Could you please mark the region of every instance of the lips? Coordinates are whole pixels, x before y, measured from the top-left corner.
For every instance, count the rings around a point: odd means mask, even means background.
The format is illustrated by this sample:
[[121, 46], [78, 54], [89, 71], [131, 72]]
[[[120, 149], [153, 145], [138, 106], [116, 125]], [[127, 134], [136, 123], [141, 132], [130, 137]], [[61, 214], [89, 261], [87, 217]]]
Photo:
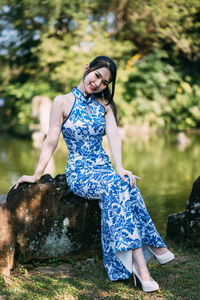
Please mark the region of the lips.
[[90, 83], [90, 90], [93, 92], [95, 89]]

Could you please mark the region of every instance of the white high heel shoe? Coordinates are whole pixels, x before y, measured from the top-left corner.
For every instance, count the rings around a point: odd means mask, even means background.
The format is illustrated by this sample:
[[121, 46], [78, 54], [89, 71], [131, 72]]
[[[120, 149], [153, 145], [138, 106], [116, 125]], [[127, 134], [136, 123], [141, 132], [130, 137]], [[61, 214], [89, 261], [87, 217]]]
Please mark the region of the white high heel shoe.
[[146, 292], [152, 292], [158, 290], [159, 290], [159, 286], [157, 282], [155, 280], [147, 281], [142, 280], [138, 273], [137, 272], [134, 265], [133, 263], [133, 275], [135, 287], [137, 283], [136, 280], [136, 276], [140, 282], [142, 286], [143, 291]]
[[175, 260], [175, 257], [173, 253], [166, 248], [167, 252], [161, 255], [157, 255], [153, 252], [149, 246], [148, 247], [149, 249], [152, 254], [153, 254], [160, 264], [165, 264], [173, 260], [174, 258]]

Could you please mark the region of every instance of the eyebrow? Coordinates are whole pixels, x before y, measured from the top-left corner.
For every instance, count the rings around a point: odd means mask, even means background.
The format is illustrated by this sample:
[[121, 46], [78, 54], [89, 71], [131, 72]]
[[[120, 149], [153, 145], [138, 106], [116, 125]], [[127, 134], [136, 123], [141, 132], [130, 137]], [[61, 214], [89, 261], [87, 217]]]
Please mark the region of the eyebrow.
[[[101, 79], [103, 76], [102, 75], [99, 71], [95, 71], [100, 75]], [[108, 84], [109, 84], [109, 80], [108, 82], [105, 78], [104, 81]]]

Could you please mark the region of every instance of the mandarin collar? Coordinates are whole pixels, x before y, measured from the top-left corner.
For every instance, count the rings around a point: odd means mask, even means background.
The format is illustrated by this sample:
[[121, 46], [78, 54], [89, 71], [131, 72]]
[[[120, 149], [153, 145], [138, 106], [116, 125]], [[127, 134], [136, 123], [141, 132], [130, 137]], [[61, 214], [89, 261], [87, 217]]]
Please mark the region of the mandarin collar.
[[76, 87], [74, 87], [72, 91], [72, 92], [76, 99], [77, 98], [81, 100], [85, 103], [88, 104], [90, 103], [95, 99], [93, 94], [91, 94], [87, 99], [82, 92]]

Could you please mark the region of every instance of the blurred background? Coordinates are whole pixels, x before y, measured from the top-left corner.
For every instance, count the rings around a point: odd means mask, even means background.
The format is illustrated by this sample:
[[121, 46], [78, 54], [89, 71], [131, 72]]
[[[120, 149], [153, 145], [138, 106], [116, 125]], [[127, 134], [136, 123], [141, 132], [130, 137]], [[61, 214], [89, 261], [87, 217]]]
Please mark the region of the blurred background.
[[[138, 184], [153, 219], [160, 231], [164, 233], [168, 214], [185, 209], [194, 180], [199, 176], [200, 138], [199, 132], [200, 124], [200, 0], [149, 1], [141, 0], [85, 0], [33, 0], [1, 0], [0, 5], [0, 178], [0, 194], [7, 193], [12, 186], [22, 174], [33, 174], [39, 155], [39, 149], [47, 130], [49, 106], [56, 95], [69, 93], [82, 77], [84, 65], [98, 55], [112, 56], [118, 66], [118, 74], [115, 98], [119, 113], [120, 132], [123, 139], [123, 156], [124, 166], [143, 178]], [[67, 157], [67, 151], [62, 139], [57, 150], [46, 171], [54, 175], [64, 173]], [[109, 151], [106, 139], [104, 139], [104, 146]]]

